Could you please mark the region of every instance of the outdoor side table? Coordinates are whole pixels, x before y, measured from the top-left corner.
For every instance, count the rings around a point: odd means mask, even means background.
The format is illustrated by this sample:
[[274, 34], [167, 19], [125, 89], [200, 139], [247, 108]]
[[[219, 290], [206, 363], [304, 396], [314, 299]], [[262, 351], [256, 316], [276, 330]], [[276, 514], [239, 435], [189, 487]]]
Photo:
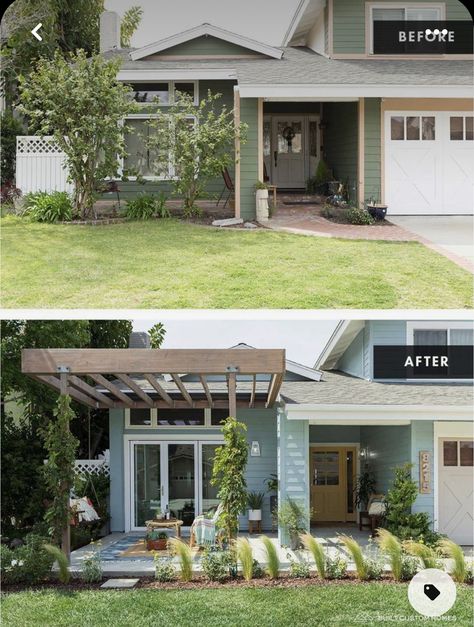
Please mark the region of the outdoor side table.
[[177, 537], [180, 538], [181, 536], [181, 526], [183, 525], [183, 521], [178, 519], [160, 520], [155, 519], [146, 521], [146, 525], [147, 531], [150, 531], [158, 529], [174, 529]]
[[251, 534], [256, 533], [254, 532], [261, 533], [262, 531], [261, 524], [261, 520], [257, 521], [248, 520], [249, 530], [249, 534]]

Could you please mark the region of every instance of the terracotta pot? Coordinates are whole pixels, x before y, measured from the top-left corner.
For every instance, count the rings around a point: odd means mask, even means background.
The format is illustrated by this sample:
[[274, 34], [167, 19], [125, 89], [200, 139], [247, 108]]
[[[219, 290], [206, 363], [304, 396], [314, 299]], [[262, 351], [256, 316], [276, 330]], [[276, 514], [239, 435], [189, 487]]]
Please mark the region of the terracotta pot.
[[167, 539], [163, 539], [153, 540], [147, 539], [146, 543], [147, 545], [147, 550], [150, 551], [159, 551], [166, 550], [167, 548]]

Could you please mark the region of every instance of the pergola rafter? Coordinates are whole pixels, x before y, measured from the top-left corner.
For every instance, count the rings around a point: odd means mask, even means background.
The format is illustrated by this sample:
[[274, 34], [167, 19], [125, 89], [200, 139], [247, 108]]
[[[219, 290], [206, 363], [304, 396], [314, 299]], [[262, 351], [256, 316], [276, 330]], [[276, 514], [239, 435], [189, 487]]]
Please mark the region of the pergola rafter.
[[[94, 408], [177, 408], [229, 408], [229, 414], [235, 416], [237, 407], [272, 407], [277, 400], [285, 370], [285, 351], [281, 349], [251, 349], [245, 350], [223, 349], [24, 349], [22, 353], [22, 372], [60, 391], [60, 377], [65, 377], [67, 393], [76, 401]], [[258, 374], [270, 379], [268, 386], [257, 383]], [[96, 387], [91, 386], [90, 381], [95, 381]], [[238, 378], [245, 374], [245, 381]]]

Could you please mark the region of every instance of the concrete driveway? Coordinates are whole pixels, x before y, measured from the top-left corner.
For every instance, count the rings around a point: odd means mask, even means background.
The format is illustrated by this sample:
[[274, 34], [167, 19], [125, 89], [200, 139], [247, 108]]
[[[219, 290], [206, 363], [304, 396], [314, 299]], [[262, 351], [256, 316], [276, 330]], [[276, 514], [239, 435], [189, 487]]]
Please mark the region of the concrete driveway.
[[474, 269], [474, 216], [433, 216], [425, 215], [423, 216], [387, 216], [391, 222], [417, 235], [441, 253], [471, 271]]

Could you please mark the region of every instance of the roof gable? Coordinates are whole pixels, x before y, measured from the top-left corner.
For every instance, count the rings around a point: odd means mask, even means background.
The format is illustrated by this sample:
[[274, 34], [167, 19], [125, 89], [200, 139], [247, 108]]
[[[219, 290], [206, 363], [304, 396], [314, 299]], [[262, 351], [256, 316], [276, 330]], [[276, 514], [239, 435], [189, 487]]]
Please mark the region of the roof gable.
[[366, 321], [360, 320], [346, 320], [339, 323], [317, 360], [314, 367], [323, 370], [330, 370], [336, 368], [340, 359], [364, 326]]
[[[206, 23], [193, 28], [171, 36], [133, 51], [129, 54], [132, 60], [137, 60], [162, 53], [165, 51], [169, 54], [181, 53], [178, 48], [189, 42], [203, 38], [211, 38], [227, 43], [227, 50], [233, 55], [250, 53], [264, 55], [271, 58], [280, 59], [283, 54], [282, 50], [212, 25]], [[229, 43], [232, 47], [228, 47]]]

